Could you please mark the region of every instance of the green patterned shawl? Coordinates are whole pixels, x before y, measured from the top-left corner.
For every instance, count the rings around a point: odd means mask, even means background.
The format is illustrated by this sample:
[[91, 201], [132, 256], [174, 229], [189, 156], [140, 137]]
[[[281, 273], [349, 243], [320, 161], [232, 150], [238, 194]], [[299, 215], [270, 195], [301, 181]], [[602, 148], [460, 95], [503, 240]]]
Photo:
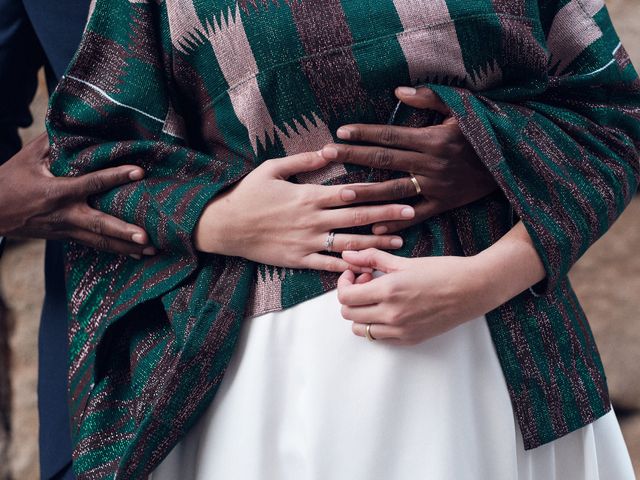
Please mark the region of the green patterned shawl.
[[[69, 382], [76, 473], [80, 479], [140, 478], [152, 471], [207, 408], [218, 388], [246, 316], [286, 308], [336, 287], [334, 274], [260, 266], [242, 259], [200, 254], [192, 246], [192, 230], [205, 204], [264, 160], [319, 148], [334, 139], [336, 127], [350, 122], [385, 123], [395, 107], [394, 87], [425, 82], [451, 107], [463, 131], [501, 187], [497, 193], [407, 230], [402, 256], [473, 255], [500, 239], [518, 217], [524, 222], [547, 269], [545, 281], [486, 315], [526, 447], [536, 447], [592, 422], [610, 409], [604, 373], [587, 321], [566, 277], [571, 266], [612, 224], [635, 193], [639, 181], [640, 82], [600, 0], [97, 0], [79, 51], [53, 97], [48, 120], [56, 175], [78, 175], [113, 165], [136, 164], [146, 168], [147, 178], [94, 199], [97, 208], [144, 227], [163, 254], [140, 262], [69, 243], [66, 258], [71, 317]], [[300, 176], [297, 181], [332, 183], [386, 179], [391, 173], [335, 165], [313, 176]], [[425, 125], [429, 120], [415, 112], [405, 115], [408, 124]]]

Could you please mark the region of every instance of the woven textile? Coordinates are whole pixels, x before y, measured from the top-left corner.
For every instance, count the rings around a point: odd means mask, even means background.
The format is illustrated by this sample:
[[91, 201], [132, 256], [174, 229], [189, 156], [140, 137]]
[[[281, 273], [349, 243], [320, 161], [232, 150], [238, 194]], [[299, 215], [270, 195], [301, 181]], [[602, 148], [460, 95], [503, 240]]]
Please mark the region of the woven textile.
[[[570, 267], [614, 222], [635, 193], [639, 181], [640, 117], [640, 82], [600, 0], [428, 0], [163, 0], [97, 0], [78, 53], [54, 95], [47, 121], [56, 175], [76, 175], [119, 164], [140, 164], [147, 172], [145, 180], [118, 188], [93, 200], [99, 209], [145, 227], [162, 254], [141, 262], [96, 251], [71, 243], [67, 249], [67, 279], [70, 298], [70, 389], [75, 466], [79, 478], [142, 478], [160, 462], [210, 404], [225, 371], [245, 317], [292, 306], [335, 287], [334, 274], [268, 267], [236, 258], [199, 254], [192, 245], [192, 231], [205, 204], [264, 160], [317, 149], [334, 140], [337, 127], [347, 123], [386, 123], [397, 105], [392, 92], [398, 85], [427, 84], [449, 105], [468, 139], [501, 188], [499, 192], [406, 230], [402, 256], [473, 255], [499, 240], [518, 217], [526, 226], [546, 267], [547, 279], [486, 315], [527, 449], [536, 447], [592, 422], [610, 409], [605, 377], [588, 323], [566, 276]], [[389, 179], [391, 172], [335, 165], [313, 175], [299, 176], [299, 182], [341, 183]], [[408, 125], [427, 125], [431, 116], [401, 108], [397, 119]]]

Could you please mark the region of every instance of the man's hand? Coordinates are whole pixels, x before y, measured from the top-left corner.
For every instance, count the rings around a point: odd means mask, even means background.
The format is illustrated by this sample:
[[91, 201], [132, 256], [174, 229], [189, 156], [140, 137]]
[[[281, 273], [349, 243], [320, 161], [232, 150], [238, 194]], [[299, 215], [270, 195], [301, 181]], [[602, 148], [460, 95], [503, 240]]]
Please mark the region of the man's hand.
[[[396, 232], [446, 211], [465, 205], [481, 198], [497, 189], [496, 183], [460, 130], [456, 119], [452, 117], [448, 107], [428, 88], [415, 89], [403, 87], [397, 89], [396, 96], [404, 103], [414, 108], [434, 110], [446, 116], [442, 124], [421, 128], [386, 125], [368, 125], [358, 124], [342, 126], [337, 132], [338, 137], [353, 144], [329, 144], [321, 151], [325, 158], [337, 162], [354, 164], [383, 169], [413, 173], [420, 187], [422, 197], [414, 206], [416, 213], [414, 219], [379, 223], [373, 227], [374, 233], [380, 234]], [[408, 174], [406, 178], [348, 188], [345, 198], [350, 198], [352, 203], [394, 201], [418, 196], [417, 188]]]
[[133, 166], [115, 167], [73, 178], [55, 178], [50, 171], [49, 148], [47, 135], [43, 133], [0, 167], [0, 236], [7, 236], [73, 240], [97, 249], [133, 256], [139, 258], [143, 255], [155, 255], [155, 250], [150, 244], [146, 232], [140, 228], [91, 208], [87, 202], [88, 197], [110, 190], [123, 184], [143, 178], [144, 173], [141, 168]]

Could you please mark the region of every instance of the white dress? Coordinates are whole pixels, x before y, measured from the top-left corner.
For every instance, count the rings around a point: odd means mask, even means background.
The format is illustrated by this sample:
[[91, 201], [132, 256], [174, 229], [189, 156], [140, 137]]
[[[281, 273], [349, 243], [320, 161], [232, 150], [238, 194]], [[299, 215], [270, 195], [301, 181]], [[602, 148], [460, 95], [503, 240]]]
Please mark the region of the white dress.
[[535, 450], [525, 451], [508, 395], [506, 385], [484, 316], [412, 348], [370, 342], [351, 333], [351, 323], [342, 319], [335, 290], [284, 311], [266, 314], [246, 321], [239, 346], [210, 410], [153, 474], [152, 480], [410, 480], [416, 479], [453, 480], [629, 480], [635, 478], [627, 450], [614, 411], [583, 428]]

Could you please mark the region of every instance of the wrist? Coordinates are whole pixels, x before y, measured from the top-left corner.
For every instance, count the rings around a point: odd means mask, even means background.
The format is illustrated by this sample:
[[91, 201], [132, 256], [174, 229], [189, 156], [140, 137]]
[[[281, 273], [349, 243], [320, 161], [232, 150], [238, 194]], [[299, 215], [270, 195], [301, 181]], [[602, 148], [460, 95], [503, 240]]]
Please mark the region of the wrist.
[[208, 204], [203, 211], [194, 229], [193, 238], [195, 248], [199, 251], [212, 254], [221, 254], [225, 251], [224, 236], [221, 232], [224, 227], [220, 228], [224, 216], [217, 216], [215, 203], [220, 199], [216, 199]]
[[493, 310], [500, 306], [510, 299], [508, 291], [508, 286], [504, 280], [496, 270], [496, 266], [489, 255], [483, 255], [484, 251], [478, 254], [468, 257], [467, 274], [470, 284], [470, 290], [481, 308], [483, 314]]
[[508, 233], [492, 246], [474, 256], [476, 268], [482, 272], [482, 276], [487, 279], [486, 289], [489, 298], [494, 305], [494, 308], [503, 304], [544, 279], [546, 275], [543, 264], [524, 225], [520, 222]]

